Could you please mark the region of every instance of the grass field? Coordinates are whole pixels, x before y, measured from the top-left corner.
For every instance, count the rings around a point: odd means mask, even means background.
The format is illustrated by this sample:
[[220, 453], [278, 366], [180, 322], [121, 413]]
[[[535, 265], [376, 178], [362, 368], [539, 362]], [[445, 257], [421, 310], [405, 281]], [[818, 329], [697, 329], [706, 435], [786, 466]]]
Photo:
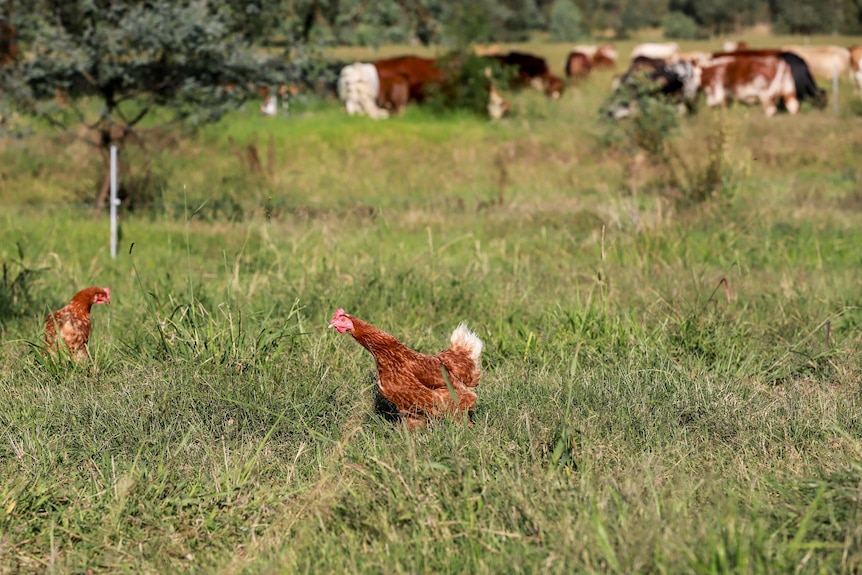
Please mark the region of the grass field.
[[[862, 568], [862, 132], [849, 85], [841, 85], [841, 109], [764, 118], [760, 109], [738, 108], [686, 118], [671, 143], [691, 175], [718, 166], [720, 185], [702, 201], [684, 202], [690, 189], [668, 183], [667, 170], [622, 147], [606, 147], [596, 111], [608, 92], [609, 72], [568, 91], [557, 104], [531, 93], [512, 95], [515, 116], [495, 124], [467, 116], [435, 117], [419, 109], [387, 122], [345, 117], [333, 103], [298, 102], [289, 117], [265, 120], [251, 108], [192, 135], [162, 134], [145, 147], [123, 151], [123, 182], [141, 202], [123, 216], [119, 257], [110, 259], [107, 220], [80, 203], [93, 198], [100, 163], [81, 142], [38, 130], [29, 139], [0, 141], [0, 404], [0, 572], [411, 573], [859, 573]], [[338, 306], [381, 327], [420, 352], [439, 352], [455, 325], [466, 319], [486, 343], [473, 427], [443, 421], [411, 433], [371, 413], [372, 357], [354, 341], [324, 328]], [[87, 284], [111, 286], [113, 304], [93, 308], [92, 361], [78, 367], [37, 353], [43, 316]], [[533, 51], [563, 54], [563, 46], [538, 44]]]

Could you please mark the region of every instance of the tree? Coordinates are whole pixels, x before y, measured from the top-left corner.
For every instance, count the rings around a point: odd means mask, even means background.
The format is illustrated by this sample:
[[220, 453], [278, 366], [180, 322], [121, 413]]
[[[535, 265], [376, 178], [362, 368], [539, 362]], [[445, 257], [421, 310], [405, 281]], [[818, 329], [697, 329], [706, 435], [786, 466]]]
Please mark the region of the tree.
[[773, 2], [773, 12], [775, 19], [775, 27], [778, 32], [801, 34], [825, 33], [834, 31], [837, 27], [835, 23], [837, 2], [829, 1], [815, 5], [807, 0], [785, 0], [781, 2]]
[[[670, 0], [669, 7], [670, 11], [679, 11], [694, 19], [699, 26], [710, 31], [715, 34], [738, 32], [740, 27], [768, 20], [768, 5], [766, 0]], [[773, 2], [783, 2], [783, 0], [769, 0]]]
[[692, 39], [696, 38], [698, 30], [697, 24], [693, 19], [681, 12], [673, 11], [666, 13], [662, 20], [663, 34], [665, 38], [672, 39]]
[[581, 39], [585, 35], [581, 13], [577, 6], [570, 0], [555, 0], [550, 10], [550, 18], [549, 30], [552, 39], [559, 41], [576, 41]]
[[839, 24], [839, 29], [843, 34], [852, 35], [858, 35], [862, 34], [862, 0], [843, 0], [840, 7]]
[[[251, 44], [238, 32], [225, 7], [209, 0], [30, 0], [26, 19], [19, 20], [20, 36], [30, 38], [17, 65], [4, 71], [3, 84], [13, 104], [23, 112], [39, 118], [66, 132], [82, 124], [97, 135], [94, 143], [108, 166], [110, 146], [126, 144], [132, 136], [144, 137], [148, 130], [143, 128], [146, 118], [150, 128], [180, 123], [195, 124], [215, 121], [250, 97], [258, 86], [286, 83], [294, 73], [283, 61], [257, 56]], [[109, 178], [107, 169], [97, 197], [97, 206], [107, 203]]]
[[[230, 31], [239, 34], [250, 43], [257, 41], [265, 44], [274, 33], [281, 31], [290, 16], [290, 7], [282, 0], [222, 0], [223, 8], [227, 13]], [[214, 3], [209, 6], [212, 13], [216, 15], [221, 6]]]

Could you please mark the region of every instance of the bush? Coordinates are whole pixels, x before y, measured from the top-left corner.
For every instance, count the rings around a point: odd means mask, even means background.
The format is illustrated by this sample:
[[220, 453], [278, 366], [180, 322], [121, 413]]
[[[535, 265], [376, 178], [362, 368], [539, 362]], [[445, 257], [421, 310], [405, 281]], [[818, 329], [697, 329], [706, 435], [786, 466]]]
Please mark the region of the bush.
[[550, 15], [550, 24], [549, 28], [551, 39], [558, 41], [577, 41], [585, 36], [584, 30], [583, 19], [580, 11], [576, 5], [570, 0], [555, 0], [551, 8]]
[[665, 38], [672, 39], [695, 39], [698, 34], [698, 28], [696, 23], [692, 18], [681, 12], [673, 11], [666, 14], [662, 19], [663, 34]]
[[610, 120], [601, 138], [606, 145], [625, 150], [632, 154], [643, 151], [654, 161], [661, 163], [667, 163], [667, 154], [666, 143], [679, 126], [679, 116], [676, 106], [660, 94], [656, 83], [644, 74], [635, 74], [607, 99], [601, 110], [602, 117], [611, 117], [612, 111], [620, 107], [634, 105], [634, 110], [630, 117], [622, 121]]
[[440, 83], [430, 85], [427, 89], [427, 106], [436, 113], [444, 113], [458, 110], [471, 112], [481, 116], [487, 116], [490, 81], [489, 77], [493, 79], [496, 86], [507, 86], [513, 76], [513, 70], [505, 68], [497, 60], [483, 58], [472, 52], [453, 52], [440, 59], [439, 65], [444, 77]]

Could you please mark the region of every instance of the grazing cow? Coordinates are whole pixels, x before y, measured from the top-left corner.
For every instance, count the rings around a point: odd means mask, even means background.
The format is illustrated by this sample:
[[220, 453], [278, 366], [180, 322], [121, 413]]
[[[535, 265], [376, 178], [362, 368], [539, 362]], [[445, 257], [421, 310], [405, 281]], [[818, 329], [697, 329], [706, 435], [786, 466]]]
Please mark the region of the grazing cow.
[[615, 68], [618, 54], [616, 49], [613, 44], [605, 44], [601, 45], [575, 45], [570, 53], [580, 53], [589, 58], [590, 68]]
[[584, 78], [588, 76], [592, 68], [592, 59], [588, 55], [578, 51], [572, 51], [568, 56], [565, 66], [565, 72], [567, 77], [571, 80], [576, 80]]
[[374, 65], [380, 78], [400, 77], [408, 83], [408, 99], [420, 103], [424, 101], [426, 96], [425, 88], [428, 84], [440, 82], [443, 78], [443, 73], [435, 64], [434, 59], [411, 56], [402, 56], [375, 61]]
[[[402, 56], [376, 61], [375, 66], [380, 80], [380, 92], [377, 99], [380, 105], [388, 108], [397, 113], [410, 101], [421, 103], [426, 100], [428, 87], [433, 84], [443, 86], [446, 81], [444, 69], [447, 65], [456, 70], [460, 65], [460, 58], [454, 58], [441, 61], [413, 56]], [[511, 107], [497, 92], [488, 76], [489, 99], [487, 109], [490, 116], [495, 119], [502, 117]]]
[[575, 46], [568, 56], [564, 67], [566, 75], [570, 80], [580, 79], [588, 76], [591, 70], [595, 68], [612, 68], [616, 67], [617, 52], [614, 46], [610, 44], [598, 45], [579, 45]]
[[594, 68], [615, 68], [618, 56], [618, 53], [613, 44], [605, 44], [598, 46], [592, 62]]
[[851, 72], [855, 81], [856, 88], [862, 91], [862, 46], [854, 46], [849, 49], [851, 58]]
[[351, 115], [358, 114], [365, 114], [374, 119], [383, 119], [388, 117], [388, 113], [377, 106], [376, 101], [379, 91], [380, 82], [375, 65], [359, 62], [343, 67], [338, 79], [338, 91], [339, 97], [344, 103], [347, 113]]
[[408, 79], [404, 76], [400, 74], [388, 74], [380, 77], [380, 88], [377, 100], [378, 106], [389, 110], [396, 114], [400, 114], [404, 108], [408, 103], [410, 95], [410, 87]]
[[630, 57], [632, 61], [639, 57], [643, 57], [663, 60], [667, 62], [672, 62], [676, 60], [679, 49], [679, 44], [673, 43], [645, 43], [637, 45], [632, 51]]
[[573, 47], [571, 52], [578, 52], [583, 54], [591, 58], [595, 56], [599, 49], [598, 45], [585, 45], [581, 44]]
[[706, 96], [707, 106], [725, 106], [729, 99], [747, 104], [761, 104], [767, 117], [776, 114], [778, 103], [782, 101], [789, 114], [798, 113], [800, 101], [811, 98], [817, 106], [825, 105], [825, 93], [817, 87], [805, 62], [796, 54], [771, 50], [756, 51], [742, 51], [714, 54], [712, 60], [701, 67], [701, 87]]
[[519, 52], [511, 52], [504, 55], [492, 55], [488, 57], [496, 60], [504, 66], [515, 68], [517, 74], [512, 83], [512, 87], [516, 88], [531, 85], [544, 90], [547, 96], [556, 99], [560, 97], [563, 91], [563, 82], [551, 72], [545, 59], [531, 54]]
[[616, 81], [614, 86], [615, 94], [612, 104], [607, 107], [607, 114], [616, 120], [630, 116], [635, 110], [637, 103], [631, 99], [631, 90], [637, 87], [638, 78], [647, 78], [653, 85], [646, 95], [653, 97], [661, 97], [678, 105], [681, 113], [694, 110], [696, 104], [700, 79], [700, 68], [691, 62], [685, 61], [667, 63], [663, 60], [639, 56], [633, 60], [628, 71]]
[[839, 76], [849, 73], [851, 64], [850, 52], [846, 47], [828, 46], [782, 46], [783, 51], [792, 52], [801, 57], [806, 63], [813, 76], [825, 80], [831, 80], [836, 72]]

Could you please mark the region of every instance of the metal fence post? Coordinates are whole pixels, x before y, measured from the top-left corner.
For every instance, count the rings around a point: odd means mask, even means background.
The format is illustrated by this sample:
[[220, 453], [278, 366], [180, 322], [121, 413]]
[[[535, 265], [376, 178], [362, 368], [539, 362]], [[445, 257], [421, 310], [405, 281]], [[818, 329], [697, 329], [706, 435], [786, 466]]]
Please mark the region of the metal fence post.
[[836, 62], [833, 66], [833, 87], [832, 85], [833, 93], [833, 108], [835, 113], [837, 114], [839, 110], [838, 93], [838, 65]]
[[117, 195], [117, 149], [116, 145], [112, 145], [110, 149], [110, 246], [112, 259], [115, 259], [117, 255], [118, 233], [117, 210], [119, 202]]

